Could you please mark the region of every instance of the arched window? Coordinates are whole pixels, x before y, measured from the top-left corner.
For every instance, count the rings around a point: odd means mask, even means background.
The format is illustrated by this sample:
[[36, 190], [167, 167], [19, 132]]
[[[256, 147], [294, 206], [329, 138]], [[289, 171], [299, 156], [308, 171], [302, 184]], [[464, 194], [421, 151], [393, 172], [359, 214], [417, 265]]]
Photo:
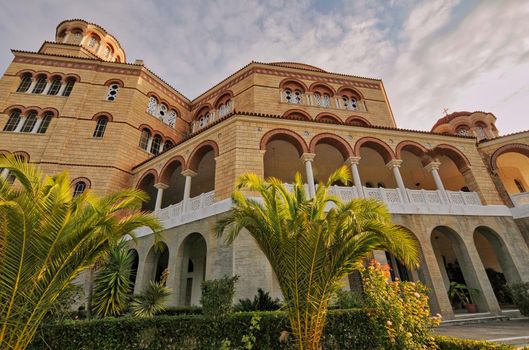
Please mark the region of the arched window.
[[318, 92], [314, 93], [314, 95], [316, 105], [323, 107], [329, 107], [330, 105], [330, 96], [327, 94], [323, 94], [323, 95]]
[[13, 110], [11, 113], [9, 118], [3, 130], [4, 131], [15, 131], [21, 119], [20, 116], [20, 110]]
[[177, 114], [175, 110], [170, 110], [165, 119], [165, 123], [171, 127], [173, 127], [174, 128], [176, 124], [176, 120]]
[[229, 100], [225, 103], [220, 105], [219, 108], [219, 116], [222, 117], [223, 117], [229, 114], [232, 110], [233, 102], [230, 100]]
[[147, 108], [147, 113], [151, 114], [151, 115], [155, 116], [158, 106], [158, 102], [156, 98], [153, 96], [152, 95], [149, 99], [148, 105]]
[[151, 135], [150, 131], [146, 128], [142, 130], [142, 131], [139, 144], [139, 147], [147, 151], [148, 150], [149, 142]]
[[284, 95], [285, 99], [288, 103], [297, 104], [301, 104], [302, 100], [302, 91], [297, 89], [293, 91], [290, 89], [285, 89], [284, 91]]
[[24, 133], [31, 133], [36, 123], [37, 117], [37, 112], [33, 111], [30, 111], [26, 118], [26, 119], [21, 129], [21, 132]]
[[88, 45], [89, 48], [92, 48], [97, 49], [97, 48], [99, 45], [99, 40], [96, 36], [92, 35], [89, 40]]
[[[14, 173], [10, 171], [9, 170], [5, 176], [5, 178], [8, 184], [13, 184], [16, 179], [16, 177]], [[17, 154], [14, 157], [15, 159], [23, 162], [27, 160], [25, 158], [23, 155]]]
[[82, 181], [78, 181], [74, 186], [73, 197], [76, 197], [86, 191], [87, 186], [86, 182]]
[[61, 78], [59, 77], [54, 77], [51, 82], [51, 84], [47, 94], [50, 95], [57, 95], [61, 87]]
[[110, 85], [108, 90], [106, 100], [109, 101], [113, 101], [115, 100], [119, 89], [119, 85], [114, 83]]
[[210, 115], [209, 111], [207, 112], [205, 112], [205, 114], [199, 117], [199, 127], [201, 128], [205, 126], [209, 123], [210, 119]]
[[112, 48], [111, 48], [108, 46], [106, 46], [104, 50], [103, 55], [106, 58], [104, 59], [108, 59], [112, 56], [113, 52]]
[[165, 142], [163, 151], [166, 151], [174, 147], [173, 141], [172, 143], [169, 139], [168, 141]]
[[157, 116], [160, 120], [164, 121], [165, 115], [166, 117], [167, 111], [168, 109], [166, 105], [162, 103], [162, 104], [159, 105], [157, 113], [158, 114]]
[[470, 136], [470, 131], [468, 127], [466, 126], [459, 126], [456, 130], [456, 134], [463, 136]]
[[47, 130], [51, 121], [53, 114], [50, 112], [46, 112], [42, 118], [41, 124], [40, 125], [37, 131], [37, 133], [42, 134], [46, 133]]
[[518, 179], [514, 179], [515, 184], [520, 193], [522, 193], [526, 192], [526, 190], [522, 182]]
[[32, 80], [32, 75], [29, 73], [25, 73], [23, 76], [19, 86], [17, 90], [17, 92], [27, 92], [31, 84]]
[[72, 90], [75, 83], [75, 78], [68, 78], [66, 82], [65, 88], [63, 92], [62, 96], [70, 96]]
[[102, 138], [104, 135], [106, 127], [108, 122], [108, 118], [106, 117], [100, 117], [97, 121], [96, 127], [94, 131], [93, 136], [95, 138]]
[[46, 76], [42, 75], [39, 75], [38, 79], [37, 77], [37, 81], [33, 89], [32, 93], [39, 94], [41, 94], [44, 90], [47, 84], [47, 81]]
[[156, 155], [160, 153], [160, 149], [162, 142], [162, 140], [160, 136], [159, 135], [155, 135], [153, 138], [150, 150], [150, 153]]
[[351, 97], [344, 95], [342, 97], [344, 108], [348, 110], [357, 110], [358, 108], [358, 103], [356, 98], [351, 96]]

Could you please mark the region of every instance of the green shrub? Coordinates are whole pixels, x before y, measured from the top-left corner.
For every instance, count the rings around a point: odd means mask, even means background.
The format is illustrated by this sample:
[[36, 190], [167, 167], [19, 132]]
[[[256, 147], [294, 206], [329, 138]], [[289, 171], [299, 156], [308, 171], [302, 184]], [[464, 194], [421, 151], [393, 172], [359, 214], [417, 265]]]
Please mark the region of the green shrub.
[[370, 309], [369, 313], [373, 328], [384, 349], [437, 349], [431, 330], [434, 326], [440, 324], [440, 315], [431, 317], [426, 287], [420, 283], [395, 281], [387, 283], [388, 277], [378, 262], [373, 261], [363, 273], [363, 282], [366, 304]]
[[247, 298], [238, 300], [240, 301], [234, 306], [234, 311], [273, 311], [281, 309], [281, 304], [279, 299], [274, 299], [270, 297], [269, 293], [264, 291], [263, 289], [259, 288], [258, 293], [253, 300]]
[[334, 300], [331, 305], [331, 308], [344, 309], [363, 308], [365, 305], [364, 293], [354, 290], [349, 291], [343, 290], [338, 290], [335, 294]]
[[170, 316], [189, 315], [202, 315], [202, 308], [198, 306], [185, 306], [181, 307], [169, 307], [164, 310], [157, 315], [160, 315]]
[[516, 348], [509, 345], [499, 344], [495, 344], [490, 342], [482, 341], [469, 340], [450, 337], [440, 336], [436, 336], [435, 340], [438, 346], [439, 350], [513, 350]]
[[161, 281], [161, 282], [150, 281], [147, 286], [141, 294], [134, 296], [133, 300], [130, 304], [130, 312], [136, 317], [152, 317], [165, 310], [166, 306], [165, 305], [167, 299], [170, 295], [171, 289], [165, 287], [165, 283]]
[[[178, 349], [218, 350], [226, 339], [232, 344], [239, 345], [244, 336], [248, 336], [251, 321], [254, 316], [260, 316], [259, 329], [253, 329], [252, 334], [257, 339], [253, 349], [270, 350], [293, 349], [291, 336], [284, 342], [279, 342], [280, 335], [290, 329], [286, 313], [279, 311], [273, 312], [233, 313], [219, 322], [212, 322], [211, 318], [198, 315], [168, 316], [156, 316], [152, 318], [134, 318], [130, 317], [112, 318], [44, 325], [37, 334], [29, 349], [96, 350]], [[329, 312], [322, 344], [326, 350], [361, 349], [376, 349], [370, 324], [365, 310], [337, 310]]]
[[215, 280], [209, 280], [202, 282], [201, 289], [202, 289], [202, 293], [200, 301], [201, 302], [203, 314], [210, 317], [222, 317], [228, 315], [232, 310], [233, 299], [235, 292], [235, 284], [238, 280], [238, 276], [231, 277], [226, 277]]
[[520, 311], [523, 316], [529, 316], [529, 282], [524, 283], [514, 284], [509, 287], [513, 301]]

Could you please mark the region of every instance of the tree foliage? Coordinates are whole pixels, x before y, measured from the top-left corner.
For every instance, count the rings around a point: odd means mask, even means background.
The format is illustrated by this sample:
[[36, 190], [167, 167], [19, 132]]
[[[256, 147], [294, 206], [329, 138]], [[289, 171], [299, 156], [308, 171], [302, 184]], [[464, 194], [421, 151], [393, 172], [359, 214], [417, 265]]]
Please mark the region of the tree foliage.
[[[342, 167], [331, 175], [326, 184], [320, 183], [314, 198], [309, 198], [300, 174], [296, 175], [292, 191], [288, 190], [281, 180], [275, 178], [263, 179], [254, 174], [245, 174], [239, 178], [236, 190], [232, 193], [233, 207], [229, 215], [218, 223], [216, 229], [218, 235], [226, 235], [228, 243], [232, 243], [245, 228], [254, 239], [269, 261], [277, 277], [286, 305], [293, 334], [300, 350], [319, 349], [329, 301], [340, 285], [340, 281], [349, 274], [375, 249], [387, 250], [406, 264], [412, 266], [418, 263], [417, 244], [409, 232], [391, 222], [391, 217], [385, 205], [377, 200], [354, 199], [345, 203], [329, 193], [329, 187], [336, 182], [346, 183], [351, 179], [346, 167]], [[249, 191], [260, 195], [260, 199], [247, 198], [242, 191]]]
[[0, 158], [0, 168], [7, 168], [17, 179], [12, 186], [4, 179], [0, 179], [0, 342], [5, 349], [25, 349], [33, 337], [44, 316], [79, 273], [101, 259], [109, 248], [127, 235], [133, 235], [135, 229], [146, 226], [155, 231], [160, 229], [160, 223], [152, 216], [136, 211], [148, 196], [137, 190], [124, 190], [102, 197], [95, 196], [88, 191], [73, 198], [69, 176], [65, 172], [52, 176], [46, 176], [37, 168], [12, 157]]

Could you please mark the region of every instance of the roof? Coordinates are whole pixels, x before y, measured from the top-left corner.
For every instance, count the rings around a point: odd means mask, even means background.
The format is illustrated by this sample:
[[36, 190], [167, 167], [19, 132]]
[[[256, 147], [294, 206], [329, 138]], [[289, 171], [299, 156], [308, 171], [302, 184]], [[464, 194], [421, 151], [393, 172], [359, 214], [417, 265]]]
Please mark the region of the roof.
[[431, 130], [433, 130], [438, 126], [449, 123], [451, 121], [459, 117], [468, 116], [469, 116], [476, 113], [480, 113], [489, 114], [493, 116], [496, 120], [496, 117], [491, 113], [490, 112], [478, 111], [471, 112], [467, 111], [461, 111], [459, 112], [454, 112], [443, 117], [437, 120], [437, 121], [434, 125]]
[[101, 30], [105, 34], [110, 36], [117, 42], [121, 49], [123, 49], [121, 44], [117, 38], [113, 35], [109, 33], [106, 29], [99, 25], [95, 23], [89, 22], [83, 19], [67, 19], [69, 20], [64, 20], [57, 25], [56, 30], [56, 34], [58, 34], [58, 28], [63, 24], [67, 22], [75, 22], [73, 21], [83, 22], [83, 23], [88, 25], [92, 25], [96, 27]]

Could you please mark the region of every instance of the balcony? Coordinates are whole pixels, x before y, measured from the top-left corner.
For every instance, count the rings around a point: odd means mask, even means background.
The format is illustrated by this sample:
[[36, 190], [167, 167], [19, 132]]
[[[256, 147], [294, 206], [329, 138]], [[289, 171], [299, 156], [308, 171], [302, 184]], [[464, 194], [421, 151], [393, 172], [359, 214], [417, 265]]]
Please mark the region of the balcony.
[[510, 197], [514, 206], [511, 210], [512, 214], [515, 219], [520, 218], [529, 217], [529, 192], [523, 192], [518, 194], [510, 195]]

